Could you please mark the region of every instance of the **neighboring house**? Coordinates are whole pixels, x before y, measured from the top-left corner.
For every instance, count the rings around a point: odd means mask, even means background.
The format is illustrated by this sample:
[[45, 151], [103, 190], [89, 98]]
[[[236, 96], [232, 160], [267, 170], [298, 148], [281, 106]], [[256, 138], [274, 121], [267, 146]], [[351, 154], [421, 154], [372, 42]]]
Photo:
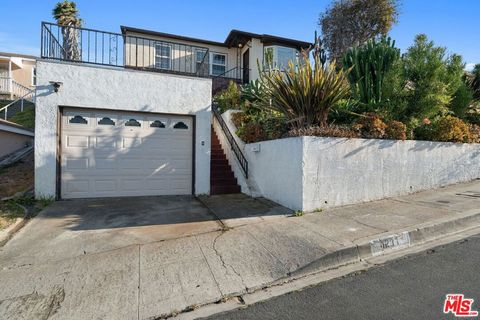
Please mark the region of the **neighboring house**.
[[123, 27], [122, 34], [89, 29], [70, 28], [42, 22], [41, 41], [41, 57], [37, 62], [37, 81], [35, 148], [35, 191], [37, 197], [73, 198], [224, 193], [240, 191], [236, 180], [216, 138], [212, 140], [212, 83], [219, 79], [234, 80], [240, 83], [258, 78], [257, 60], [262, 65], [264, 50], [272, 50], [275, 64], [285, 65], [289, 59], [297, 59], [297, 50], [309, 46], [309, 43], [272, 36], [232, 31], [223, 43]]
[[30, 92], [35, 88], [36, 82], [36, 57], [34, 56], [20, 54], [0, 52], [0, 99], [4, 99], [11, 100], [22, 97]]
[[14, 152], [29, 146], [33, 146], [34, 133], [30, 130], [11, 122], [3, 120], [0, 120], [0, 158], [1, 158]]
[[312, 44], [307, 42], [270, 35], [253, 33], [236, 30], [231, 30], [224, 42], [218, 42], [153, 31], [122, 26], [121, 30], [126, 39], [125, 58], [125, 65], [133, 68], [150, 69], [166, 72], [187, 73], [195, 73], [200, 76], [213, 77], [213, 91], [215, 92], [223, 88], [232, 80], [240, 84], [258, 79], [259, 75], [258, 64], [263, 67], [265, 52], [269, 53], [274, 67], [285, 68], [290, 60], [297, 61], [301, 50], [309, 48]]

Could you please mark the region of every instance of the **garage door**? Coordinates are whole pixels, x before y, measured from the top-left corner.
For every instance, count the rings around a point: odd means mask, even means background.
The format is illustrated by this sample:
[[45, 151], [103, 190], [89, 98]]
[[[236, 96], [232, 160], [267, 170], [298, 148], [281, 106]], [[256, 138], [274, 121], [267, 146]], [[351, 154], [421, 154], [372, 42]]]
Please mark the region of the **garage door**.
[[99, 110], [64, 108], [62, 116], [61, 145], [61, 198], [76, 198], [155, 195], [183, 195], [192, 193], [192, 156], [193, 122], [191, 117], [145, 113], [116, 112]]

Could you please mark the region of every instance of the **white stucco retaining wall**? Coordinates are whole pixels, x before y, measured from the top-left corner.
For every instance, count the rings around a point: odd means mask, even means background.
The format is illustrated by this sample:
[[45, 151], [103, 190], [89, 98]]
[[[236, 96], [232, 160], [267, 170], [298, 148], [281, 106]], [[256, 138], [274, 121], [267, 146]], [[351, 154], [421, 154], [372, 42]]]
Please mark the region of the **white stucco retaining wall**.
[[[480, 178], [480, 144], [465, 144], [423, 141], [405, 141], [370, 139], [356, 139], [313, 137], [299, 137], [245, 144], [234, 134], [246, 157], [249, 163], [249, 184], [256, 185], [255, 196], [263, 196], [295, 210], [312, 211], [318, 208], [324, 208], [371, 201], [437, 188], [451, 184], [469, 181]], [[233, 134], [236, 129], [231, 122], [231, 113], [236, 111], [228, 111], [223, 115]], [[236, 175], [241, 174], [235, 170]]]
[[[195, 137], [195, 194], [208, 194], [210, 187], [210, 143], [211, 109], [211, 80], [207, 79], [137, 71], [116, 68], [112, 68], [38, 60], [37, 65], [37, 83], [35, 149], [35, 191], [37, 197], [48, 197], [55, 196], [56, 190], [57, 123], [59, 106], [64, 106], [120, 110], [194, 115], [196, 120]], [[57, 94], [54, 92], [50, 81], [63, 82]]]
[[451, 184], [469, 181], [480, 177], [480, 145], [421, 141], [401, 141], [370, 139], [352, 139], [309, 137], [301, 137], [303, 144], [303, 211], [310, 211], [321, 208], [351, 204], [375, 200], [436, 188]]

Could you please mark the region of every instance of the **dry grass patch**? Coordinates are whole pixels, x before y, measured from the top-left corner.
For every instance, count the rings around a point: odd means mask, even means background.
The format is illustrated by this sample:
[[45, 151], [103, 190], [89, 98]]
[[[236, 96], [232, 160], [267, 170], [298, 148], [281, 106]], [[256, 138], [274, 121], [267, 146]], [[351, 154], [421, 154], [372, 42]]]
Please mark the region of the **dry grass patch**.
[[11, 196], [19, 192], [25, 191], [33, 187], [34, 181], [34, 156], [32, 152], [31, 154], [11, 166], [0, 169], [0, 199], [6, 197]]
[[12, 201], [7, 201], [9, 202], [0, 202], [0, 230], [6, 228], [15, 222], [17, 218], [22, 218], [26, 215], [24, 211], [16, 202]]

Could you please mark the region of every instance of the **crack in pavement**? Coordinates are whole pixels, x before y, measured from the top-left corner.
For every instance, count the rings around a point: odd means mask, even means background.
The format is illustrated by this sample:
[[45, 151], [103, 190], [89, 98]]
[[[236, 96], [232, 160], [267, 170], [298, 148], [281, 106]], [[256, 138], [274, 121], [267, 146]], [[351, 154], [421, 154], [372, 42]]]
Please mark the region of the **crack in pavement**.
[[248, 288], [245, 283], [243, 278], [241, 275], [233, 266], [227, 265], [223, 257], [216, 247], [217, 240], [227, 232], [226, 230], [224, 231], [223, 231], [215, 238], [213, 242], [212, 247], [215, 253], [219, 258], [221, 262], [223, 267], [227, 272], [228, 274], [228, 267], [240, 278], [242, 285], [245, 289], [246, 292], [248, 292]]
[[214, 281], [222, 297], [224, 296], [224, 294], [221, 289], [219, 284], [211, 267], [200, 244], [197, 237], [194, 237], [196, 241], [197, 245], [201, 252], [206, 264], [207, 264], [208, 267]]

